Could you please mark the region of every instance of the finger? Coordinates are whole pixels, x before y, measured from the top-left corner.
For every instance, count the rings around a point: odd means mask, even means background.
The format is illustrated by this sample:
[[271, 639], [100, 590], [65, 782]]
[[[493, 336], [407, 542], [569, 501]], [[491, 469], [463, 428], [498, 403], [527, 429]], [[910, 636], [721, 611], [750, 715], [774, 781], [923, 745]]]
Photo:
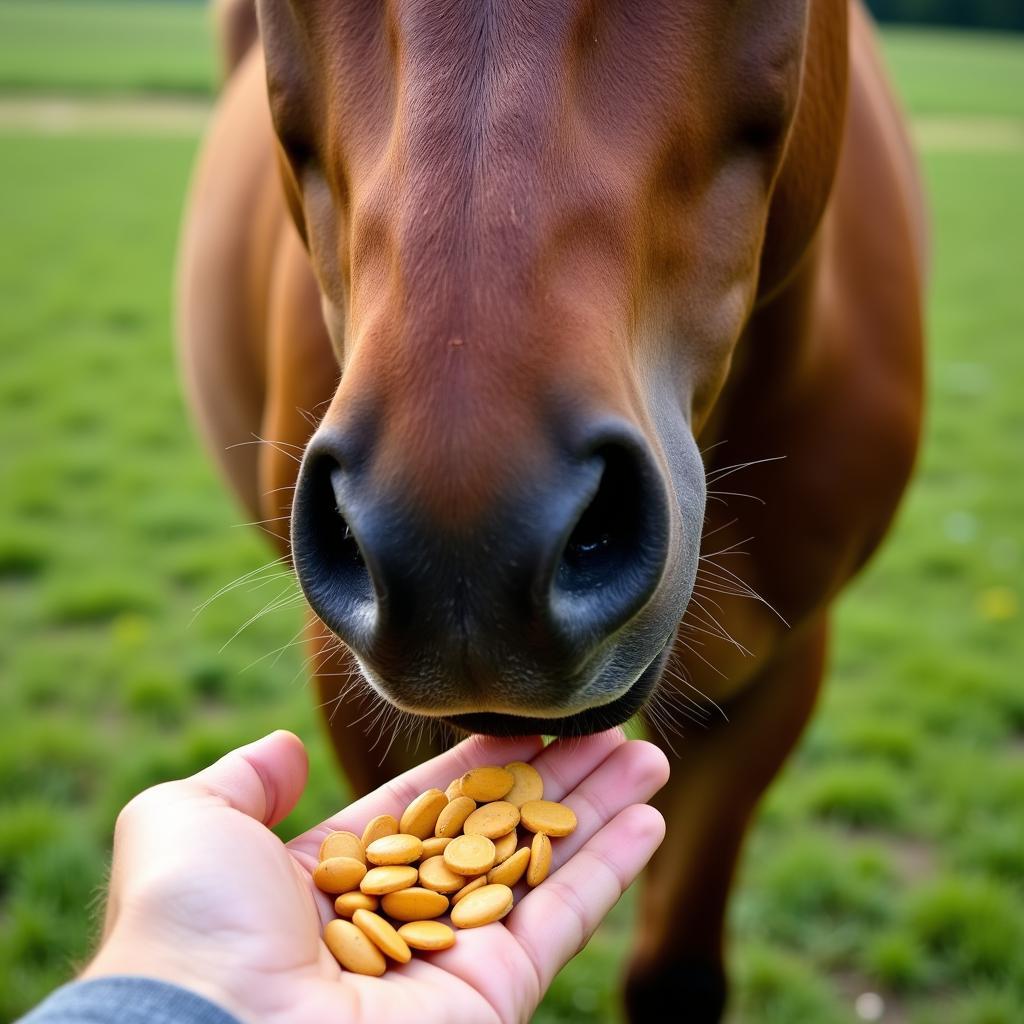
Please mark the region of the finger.
[[555, 839], [552, 844], [553, 871], [566, 862], [593, 836], [620, 812], [630, 805], [649, 801], [667, 782], [669, 775], [669, 764], [663, 752], [655, 745], [643, 740], [631, 740], [620, 745], [570, 793], [560, 801], [573, 810], [577, 818], [577, 829], [567, 837]]
[[584, 845], [563, 867], [524, 897], [505, 920], [506, 926], [532, 963], [540, 982], [541, 991], [545, 991], [558, 971], [581, 950], [601, 922], [631, 883], [635, 880], [662, 841], [665, 831], [664, 821], [657, 809], [638, 803], [623, 810]]
[[218, 797], [236, 809], [270, 827], [284, 818], [295, 806], [304, 789], [308, 773], [308, 757], [301, 741], [294, 733], [278, 730], [252, 743], [230, 752], [208, 768], [185, 780], [181, 785]]
[[297, 854], [315, 857], [324, 836], [332, 830], [348, 830], [360, 835], [369, 819], [381, 814], [391, 814], [398, 818], [415, 797], [429, 788], [446, 788], [448, 784], [471, 768], [489, 764], [504, 764], [514, 760], [530, 760], [541, 750], [544, 741], [539, 737], [498, 738], [474, 735], [442, 754], [406, 772], [317, 826], [292, 840], [288, 845]]
[[559, 801], [593, 771], [615, 750], [627, 741], [620, 727], [606, 731], [581, 738], [557, 739], [544, 748], [531, 763], [541, 775], [544, 781], [544, 799]]

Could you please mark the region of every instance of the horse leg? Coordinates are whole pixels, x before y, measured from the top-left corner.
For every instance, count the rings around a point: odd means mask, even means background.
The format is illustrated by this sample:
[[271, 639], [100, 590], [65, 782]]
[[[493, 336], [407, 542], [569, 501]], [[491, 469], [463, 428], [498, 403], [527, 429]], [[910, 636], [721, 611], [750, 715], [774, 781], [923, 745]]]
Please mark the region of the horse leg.
[[639, 1023], [658, 1019], [665, 1006], [684, 1007], [686, 1019], [694, 1024], [713, 1024], [721, 1019], [728, 995], [724, 961], [724, 925], [727, 900], [742, 842], [757, 802], [795, 744], [812, 711], [824, 672], [827, 626], [824, 618], [801, 629], [726, 709], [730, 719], [704, 732], [688, 733], [680, 742], [670, 781], [655, 801], [667, 823], [667, 836], [648, 869], [641, 898], [638, 943], [625, 983], [628, 1018]]

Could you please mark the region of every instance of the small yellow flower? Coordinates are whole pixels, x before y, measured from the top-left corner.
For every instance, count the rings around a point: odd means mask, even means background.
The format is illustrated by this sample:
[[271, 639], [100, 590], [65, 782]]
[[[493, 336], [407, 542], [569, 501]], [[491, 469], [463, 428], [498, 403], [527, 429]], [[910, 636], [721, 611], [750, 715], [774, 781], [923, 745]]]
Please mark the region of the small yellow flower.
[[1005, 622], [1014, 619], [1019, 611], [1019, 603], [1017, 595], [1013, 590], [1005, 586], [994, 586], [980, 592], [977, 599], [978, 611], [985, 620], [992, 622]]
[[148, 619], [135, 613], [125, 613], [116, 617], [111, 625], [112, 639], [118, 647], [137, 647], [141, 645], [148, 639], [150, 632], [150, 623]]

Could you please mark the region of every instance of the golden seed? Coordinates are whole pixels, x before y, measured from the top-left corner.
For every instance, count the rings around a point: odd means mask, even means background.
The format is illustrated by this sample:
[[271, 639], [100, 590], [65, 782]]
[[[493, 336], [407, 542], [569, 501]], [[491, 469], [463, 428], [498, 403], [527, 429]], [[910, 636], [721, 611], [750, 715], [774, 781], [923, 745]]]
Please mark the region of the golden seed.
[[452, 923], [461, 928], [479, 927], [499, 920], [506, 916], [513, 906], [513, 892], [508, 886], [497, 884], [487, 884], [469, 894], [452, 909], [451, 916]]
[[395, 865], [375, 867], [368, 870], [359, 885], [362, 892], [372, 895], [382, 895], [412, 886], [416, 883], [418, 873], [416, 867]]
[[414, 799], [402, 814], [399, 825], [400, 832], [412, 835], [422, 840], [432, 836], [438, 818], [448, 801], [444, 793], [438, 789], [430, 789]]
[[379, 903], [378, 897], [365, 894], [357, 890], [338, 895], [335, 901], [335, 912], [341, 917], [349, 919], [357, 909], [377, 910]]
[[369, 910], [356, 910], [351, 921], [387, 956], [400, 963], [407, 963], [411, 958], [411, 952], [407, 944], [398, 934], [395, 928], [383, 918]]
[[526, 871], [531, 858], [531, 848], [523, 847], [502, 863], [494, 867], [487, 875], [488, 884], [502, 884], [512, 887], [518, 883]]
[[431, 920], [406, 923], [398, 929], [398, 934], [411, 948], [426, 951], [434, 951], [449, 948], [455, 943], [455, 935], [453, 930], [443, 923]]
[[518, 831], [514, 829], [506, 835], [494, 840], [495, 849], [496, 855], [495, 864], [501, 864], [511, 856], [516, 850], [518, 846]]
[[436, 837], [456, 837], [462, 829], [465, 821], [476, 809], [476, 802], [465, 796], [450, 800], [441, 812], [437, 820], [434, 831]]
[[422, 856], [423, 844], [421, 840], [414, 836], [402, 833], [382, 837], [369, 845], [366, 850], [366, 859], [373, 865], [394, 865], [409, 864], [417, 860]]
[[529, 864], [526, 876], [528, 885], [533, 888], [545, 880], [550, 870], [552, 858], [552, 848], [550, 840], [544, 832], [538, 832], [534, 835], [530, 850]]
[[451, 841], [451, 837], [431, 837], [423, 841], [423, 846], [422, 859], [425, 860], [442, 854], [445, 848]]
[[323, 892], [334, 895], [345, 893], [357, 888], [367, 873], [366, 865], [362, 861], [350, 857], [341, 856], [330, 858], [319, 863], [312, 874], [314, 884]]
[[443, 859], [448, 868], [460, 876], [474, 876], [486, 873], [492, 868], [495, 862], [495, 850], [493, 842], [487, 837], [480, 835], [463, 835], [454, 839], [444, 850]]
[[356, 926], [349, 921], [334, 919], [325, 926], [323, 934], [324, 942], [337, 960], [345, 969], [363, 975], [382, 976], [387, 968], [384, 956], [374, 943]]
[[513, 775], [514, 781], [512, 788], [503, 798], [517, 807], [521, 807], [523, 803], [542, 799], [544, 790], [542, 778], [537, 770], [531, 765], [524, 762], [518, 761], [505, 765], [505, 769]]
[[462, 795], [472, 798], [479, 803], [500, 800], [511, 790], [515, 780], [512, 774], [503, 768], [495, 766], [486, 766], [468, 771], [461, 778], [461, 785]]
[[390, 814], [382, 814], [371, 819], [364, 830], [362, 836], [362, 841], [364, 848], [382, 837], [398, 833], [398, 820]]
[[365, 863], [364, 847], [362, 841], [354, 833], [346, 831], [335, 831], [326, 836], [320, 845], [318, 860], [323, 861], [336, 857], [348, 857]]
[[520, 810], [522, 824], [533, 833], [542, 832], [550, 836], [561, 837], [571, 834], [577, 826], [576, 814], [566, 805], [552, 801], [538, 800], [524, 803]]
[[430, 858], [422, 862], [419, 867], [419, 884], [423, 887], [438, 892], [447, 894], [454, 893], [465, 885], [465, 878], [452, 871], [445, 862], [443, 855]]
[[451, 903], [453, 907], [456, 904], [468, 894], [484, 886], [487, 882], [487, 875], [481, 875], [466, 884], [451, 897]]
[[506, 835], [519, 824], [520, 812], [513, 804], [499, 800], [480, 807], [469, 815], [463, 825], [463, 830], [466, 835], [481, 835], [491, 839], [496, 839]]
[[422, 887], [413, 886], [384, 896], [381, 901], [382, 910], [390, 917], [399, 921], [408, 922], [435, 918], [446, 912], [449, 906], [449, 900], [445, 895]]

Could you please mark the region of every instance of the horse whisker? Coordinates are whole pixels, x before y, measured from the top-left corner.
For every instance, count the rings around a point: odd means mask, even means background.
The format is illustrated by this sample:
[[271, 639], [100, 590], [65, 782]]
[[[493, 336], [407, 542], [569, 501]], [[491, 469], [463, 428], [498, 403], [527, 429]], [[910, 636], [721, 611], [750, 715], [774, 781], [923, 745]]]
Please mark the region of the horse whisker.
[[725, 491], [707, 491], [709, 496], [714, 496], [720, 499], [723, 497], [736, 497], [747, 498], [757, 502], [762, 505], [767, 505], [763, 498], [743, 492]]
[[716, 469], [706, 474], [707, 483], [714, 483], [744, 469], [763, 464], [784, 460], [786, 456], [781, 456], [771, 457], [755, 460], [751, 460]]
[[220, 588], [204, 602], [195, 608], [192, 621], [207, 607], [220, 597], [238, 587], [243, 585], [254, 577], [267, 570], [286, 561], [287, 556], [281, 556], [246, 573]]

